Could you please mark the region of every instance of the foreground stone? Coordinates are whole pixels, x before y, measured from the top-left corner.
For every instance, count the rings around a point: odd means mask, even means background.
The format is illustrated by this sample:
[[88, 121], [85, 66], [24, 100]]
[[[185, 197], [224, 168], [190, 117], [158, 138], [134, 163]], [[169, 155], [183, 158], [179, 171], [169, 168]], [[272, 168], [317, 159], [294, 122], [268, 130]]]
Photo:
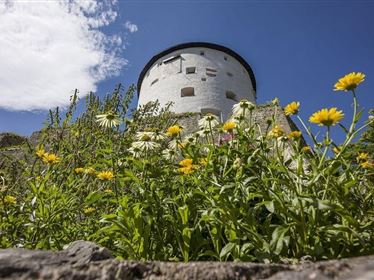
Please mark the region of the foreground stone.
[[25, 250], [21, 249], [8, 249], [0, 250], [0, 279], [77, 279], [81, 280], [96, 279], [151, 279], [155, 280], [168, 279], [214, 279], [218, 280], [229, 279], [274, 279], [320, 279], [365, 280], [374, 279], [374, 256], [362, 257], [342, 260], [313, 263], [305, 263], [301, 265], [271, 264], [243, 263], [230, 262], [226, 263], [210, 262], [175, 263], [167, 262], [141, 262], [119, 261], [113, 258], [109, 251], [90, 242], [77, 241], [70, 244], [65, 250], [58, 252]]

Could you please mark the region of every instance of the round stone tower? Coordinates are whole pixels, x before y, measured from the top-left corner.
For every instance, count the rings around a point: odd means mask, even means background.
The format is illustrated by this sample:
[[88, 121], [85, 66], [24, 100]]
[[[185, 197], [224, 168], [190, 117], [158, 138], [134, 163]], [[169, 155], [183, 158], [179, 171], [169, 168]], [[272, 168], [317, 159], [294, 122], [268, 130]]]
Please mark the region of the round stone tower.
[[158, 100], [162, 106], [169, 102], [173, 102], [172, 111], [178, 113], [191, 112], [212, 113], [224, 119], [229, 116], [233, 105], [242, 99], [247, 99], [255, 104], [256, 100], [256, 81], [252, 70], [249, 64], [238, 54], [232, 50], [223, 46], [215, 44], [202, 42], [192, 42], [174, 46], [155, 55], [146, 65], [140, 74], [137, 86], [139, 95], [138, 106], [144, 105], [150, 101]]

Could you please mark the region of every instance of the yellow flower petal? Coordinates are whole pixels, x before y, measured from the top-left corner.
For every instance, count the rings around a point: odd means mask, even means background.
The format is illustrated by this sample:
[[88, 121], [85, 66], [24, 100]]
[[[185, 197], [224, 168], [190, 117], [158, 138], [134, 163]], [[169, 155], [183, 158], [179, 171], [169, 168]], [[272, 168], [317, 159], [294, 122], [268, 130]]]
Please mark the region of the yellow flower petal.
[[310, 123], [315, 123], [321, 126], [323, 125], [328, 126], [334, 125], [338, 123], [342, 118], [343, 120], [344, 115], [342, 111], [338, 111], [336, 107], [328, 109], [326, 108], [316, 112], [309, 118]]
[[334, 86], [334, 91], [342, 90], [344, 91], [348, 91], [353, 90], [361, 83], [365, 80], [365, 74], [364, 74], [360, 72], [351, 72], [338, 80], [338, 81]]

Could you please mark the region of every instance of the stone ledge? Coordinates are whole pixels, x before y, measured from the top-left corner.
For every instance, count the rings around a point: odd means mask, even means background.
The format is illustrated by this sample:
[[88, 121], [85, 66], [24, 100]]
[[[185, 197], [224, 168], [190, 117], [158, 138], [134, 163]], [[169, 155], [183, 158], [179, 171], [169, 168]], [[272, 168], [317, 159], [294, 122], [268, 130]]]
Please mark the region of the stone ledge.
[[18, 249], [8, 249], [0, 250], [0, 279], [78, 279], [82, 280], [101, 279], [151, 279], [155, 280], [178, 279], [188, 280], [197, 279], [201, 280], [208, 279], [222, 280], [227, 279], [269, 279], [273, 280], [284, 279], [310, 279], [365, 280], [374, 279], [374, 256], [361, 257], [339, 260], [326, 261], [314, 263], [308, 262], [298, 265], [249, 263], [239, 262], [193, 262], [187, 263], [119, 261], [113, 258], [108, 250], [90, 242], [82, 241], [77, 241], [72, 243], [64, 250], [58, 252]]

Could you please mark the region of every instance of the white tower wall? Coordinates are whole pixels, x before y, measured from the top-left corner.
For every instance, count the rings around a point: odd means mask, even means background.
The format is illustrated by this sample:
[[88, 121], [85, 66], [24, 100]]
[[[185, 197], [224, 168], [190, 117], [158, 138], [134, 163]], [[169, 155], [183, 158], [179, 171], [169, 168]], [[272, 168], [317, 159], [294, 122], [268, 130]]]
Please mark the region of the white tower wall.
[[[190, 112], [200, 112], [205, 113], [210, 112], [221, 116], [225, 119], [229, 116], [233, 105], [242, 99], [247, 99], [255, 104], [255, 90], [250, 76], [246, 68], [236, 58], [225, 52], [214, 49], [202, 47], [192, 47], [173, 51], [159, 58], [150, 66], [141, 83], [139, 94], [138, 106], [143, 105], [151, 101], [158, 100], [162, 107], [169, 102], [174, 102], [171, 110], [177, 113]], [[195, 66], [195, 73], [186, 73], [190, 70], [192, 72]], [[184, 90], [186, 87], [191, 89]]]

